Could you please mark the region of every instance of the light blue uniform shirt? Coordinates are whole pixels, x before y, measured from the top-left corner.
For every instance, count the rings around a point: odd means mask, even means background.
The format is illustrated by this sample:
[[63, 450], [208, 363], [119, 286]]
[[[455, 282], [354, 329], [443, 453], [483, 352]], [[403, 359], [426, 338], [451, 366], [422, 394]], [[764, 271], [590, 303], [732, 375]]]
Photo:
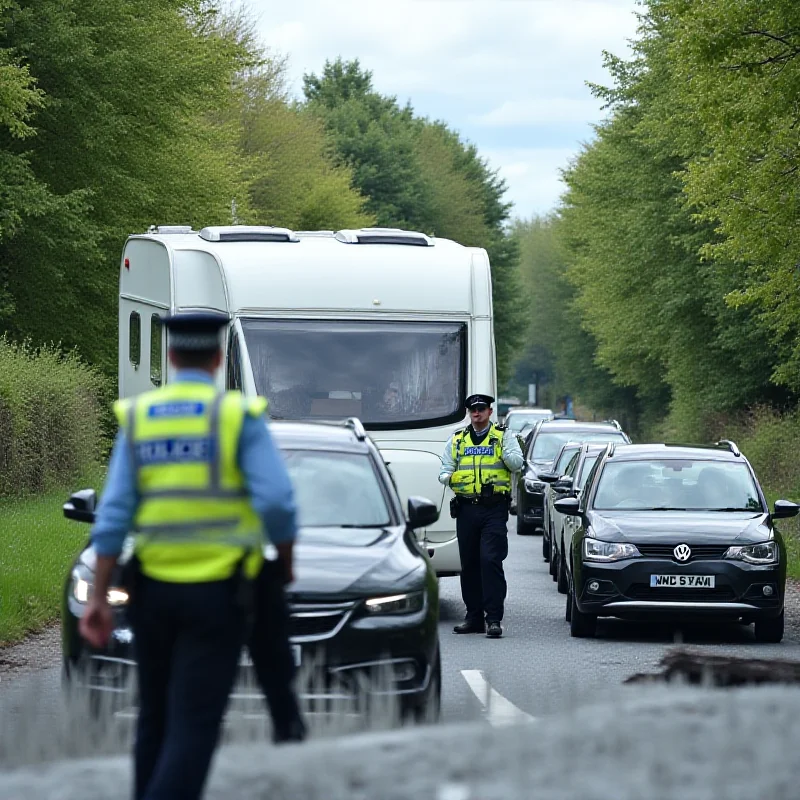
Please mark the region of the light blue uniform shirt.
[[[255, 418], [248, 415], [244, 420], [238, 447], [237, 463], [244, 475], [252, 506], [261, 517], [272, 544], [294, 541], [297, 535], [294, 493], [284, 462], [268, 431], [264, 418]], [[117, 556], [121, 551], [125, 537], [131, 531], [139, 500], [129, 440], [121, 430], [117, 436], [110, 459], [107, 478], [91, 534], [92, 545], [100, 556]], [[181, 370], [176, 377], [176, 382], [198, 382], [214, 384], [208, 373], [197, 370]]]
[[[518, 472], [524, 464], [524, 458], [516, 436], [509, 431], [505, 431], [503, 437], [502, 460], [511, 473]], [[441, 458], [441, 468], [439, 476], [439, 482], [445, 485], [449, 485], [450, 478], [456, 469], [456, 463], [452, 453], [453, 435], [447, 442]]]

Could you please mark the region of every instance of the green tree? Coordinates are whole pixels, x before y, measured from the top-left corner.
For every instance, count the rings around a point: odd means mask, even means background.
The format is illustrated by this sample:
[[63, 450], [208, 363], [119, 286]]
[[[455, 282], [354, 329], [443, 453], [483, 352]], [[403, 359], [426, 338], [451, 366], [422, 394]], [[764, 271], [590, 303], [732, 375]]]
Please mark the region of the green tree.
[[31, 336], [36, 342], [62, 341], [66, 347], [77, 345], [85, 357], [115, 372], [117, 263], [125, 236], [154, 222], [216, 223], [229, 221], [232, 198], [246, 207], [247, 189], [238, 150], [238, 125], [220, 122], [231, 109], [233, 77], [253, 58], [233, 37], [220, 34], [212, 4], [159, 0], [20, 0], [3, 10], [0, 47], [11, 49], [35, 78], [43, 101], [35, 116], [36, 136], [25, 142], [4, 142], [6, 151], [26, 159], [36, 180], [69, 206], [61, 222], [41, 210], [26, 214], [13, 237], [0, 242], [0, 263], [5, 265], [7, 287], [15, 305], [15, 314], [3, 323], [17, 337]]

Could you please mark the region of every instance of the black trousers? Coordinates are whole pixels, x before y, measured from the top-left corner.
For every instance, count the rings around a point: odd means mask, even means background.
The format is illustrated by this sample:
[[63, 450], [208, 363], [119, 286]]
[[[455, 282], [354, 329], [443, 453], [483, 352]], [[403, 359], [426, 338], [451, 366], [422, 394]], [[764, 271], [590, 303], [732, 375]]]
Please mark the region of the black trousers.
[[499, 622], [503, 619], [504, 603], [507, 591], [507, 586], [502, 563], [508, 555], [507, 523], [508, 519], [508, 503], [502, 503], [490, 506], [465, 504], [460, 505], [456, 521], [461, 567], [461, 581], [462, 597], [466, 607], [466, 620], [470, 622]]
[[135, 744], [135, 799], [140, 800], [194, 800], [201, 796], [219, 735], [221, 723], [236, 674], [245, 632], [245, 615], [237, 596], [235, 579], [195, 584], [167, 583], [139, 576], [131, 609], [131, 620], [136, 642], [140, 707]]
[[274, 742], [295, 741], [304, 737], [305, 728], [293, 684], [296, 669], [290, 646], [290, 617], [283, 587], [281, 564], [275, 561], [266, 561], [257, 579], [255, 589], [254, 615], [248, 643], [248, 647], [257, 679], [266, 699], [272, 720]]

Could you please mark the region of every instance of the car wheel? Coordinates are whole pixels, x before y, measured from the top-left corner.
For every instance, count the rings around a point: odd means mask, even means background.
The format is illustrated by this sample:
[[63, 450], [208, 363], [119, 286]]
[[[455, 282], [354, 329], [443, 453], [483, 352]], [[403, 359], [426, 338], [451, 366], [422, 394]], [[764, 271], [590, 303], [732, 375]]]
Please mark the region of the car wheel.
[[532, 535], [534, 532], [534, 526], [529, 523], [525, 523], [522, 518], [521, 514], [517, 514], [517, 523], [516, 527], [518, 535]]
[[553, 581], [557, 581], [557, 574], [559, 558], [559, 554], [553, 543], [551, 546], [551, 556], [549, 566], [549, 572]]
[[784, 634], [784, 612], [782, 611], [779, 616], [772, 618], [767, 618], [756, 620], [754, 628], [756, 641], [760, 643], [777, 643], [781, 642]]
[[569, 595], [571, 604], [570, 619], [570, 632], [572, 637], [579, 638], [594, 638], [596, 631], [597, 616], [581, 612], [577, 606], [574, 588]]
[[[566, 594], [569, 587], [564, 557], [559, 557], [557, 577], [557, 591], [562, 594]], [[560, 552], [563, 552], [563, 541]]]
[[441, 658], [440, 651], [437, 650], [436, 658], [432, 672], [430, 684], [425, 696], [425, 700], [414, 708], [412, 713], [408, 717], [413, 723], [420, 724], [432, 724], [439, 720], [441, 712]]
[[547, 562], [550, 560], [550, 544], [549, 537], [543, 533], [542, 540], [542, 556], [544, 561]]
[[566, 622], [571, 622], [572, 614], [572, 594], [569, 590], [566, 597], [565, 612], [565, 618]]

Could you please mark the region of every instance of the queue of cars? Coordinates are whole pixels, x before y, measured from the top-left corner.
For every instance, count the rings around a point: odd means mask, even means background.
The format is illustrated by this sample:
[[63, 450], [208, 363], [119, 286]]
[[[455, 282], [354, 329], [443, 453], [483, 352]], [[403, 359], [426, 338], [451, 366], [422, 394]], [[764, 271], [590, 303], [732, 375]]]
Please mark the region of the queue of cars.
[[779, 499], [771, 511], [752, 467], [733, 442], [725, 440], [713, 446], [633, 444], [617, 423], [587, 423], [554, 420], [538, 423], [527, 438], [524, 469], [517, 486], [517, 533], [542, 532], [542, 552], [559, 591], [566, 595], [565, 618], [574, 637], [594, 637], [599, 617], [632, 619], [712, 617], [753, 624], [756, 642], [781, 642], [784, 630], [784, 599], [786, 576], [786, 547], [775, 521], [798, 515], [800, 505]]
[[[313, 665], [316, 671], [309, 691], [300, 694], [307, 709], [329, 707], [357, 713], [369, 708], [366, 695], [377, 694], [394, 702], [402, 718], [436, 719], [440, 707], [441, 667], [438, 634], [438, 580], [429, 558], [418, 542], [414, 531], [437, 520], [438, 506], [422, 498], [411, 497], [405, 510], [384, 459], [357, 419], [341, 425], [318, 423], [274, 423], [270, 426], [295, 487], [300, 532], [295, 549], [295, 581], [286, 589], [291, 613], [291, 641], [297, 666]], [[63, 637], [63, 675], [67, 684], [86, 691], [93, 709], [117, 710], [130, 700], [127, 675], [135, 664], [135, 641], [128, 619], [128, 594], [119, 584], [110, 590], [109, 599], [115, 610], [115, 627], [109, 646], [102, 651], [90, 650], [78, 633], [78, 622], [92, 590], [95, 554], [88, 542], [71, 569], [64, 588], [62, 623]], [[65, 517], [87, 522], [94, 520], [95, 491], [77, 492], [64, 507]], [[239, 682], [230, 707], [261, 699], [250, 673], [252, 667], [244, 655]]]

